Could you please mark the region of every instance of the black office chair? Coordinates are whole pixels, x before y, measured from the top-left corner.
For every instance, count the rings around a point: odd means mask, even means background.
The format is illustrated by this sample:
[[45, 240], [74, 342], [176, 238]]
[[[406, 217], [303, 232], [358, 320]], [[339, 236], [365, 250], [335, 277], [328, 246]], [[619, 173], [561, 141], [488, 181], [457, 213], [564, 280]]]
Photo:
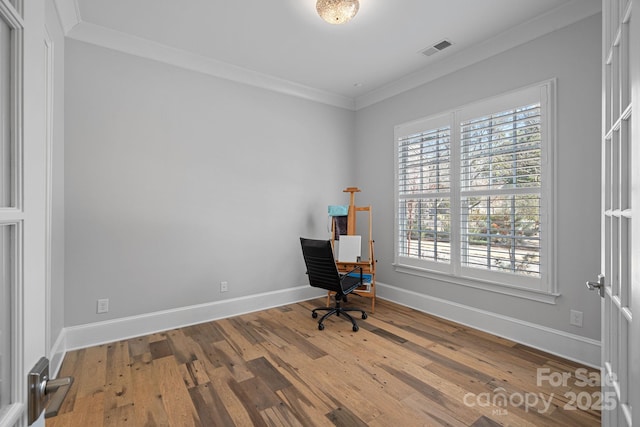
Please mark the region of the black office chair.
[[[359, 330], [357, 323], [348, 312], [355, 311], [361, 312], [362, 320], [367, 318], [366, 312], [360, 309], [341, 307], [340, 301], [347, 302], [347, 295], [363, 284], [362, 268], [357, 268], [347, 273], [342, 274], [338, 271], [332, 249], [331, 242], [327, 240], [317, 240], [300, 238], [303, 255], [307, 269], [310, 285], [330, 291], [335, 292], [335, 307], [319, 307], [312, 310], [312, 318], [318, 318], [317, 311], [327, 311], [318, 322], [318, 330], [324, 330], [324, 320], [331, 315], [344, 316], [352, 322], [352, 328], [354, 332]], [[359, 277], [349, 274], [359, 270]]]

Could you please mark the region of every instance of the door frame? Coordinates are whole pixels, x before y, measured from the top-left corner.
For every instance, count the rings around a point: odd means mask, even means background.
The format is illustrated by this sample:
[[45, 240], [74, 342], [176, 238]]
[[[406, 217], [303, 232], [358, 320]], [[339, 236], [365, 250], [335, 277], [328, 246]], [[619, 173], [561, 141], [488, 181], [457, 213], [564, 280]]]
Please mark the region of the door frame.
[[[12, 293], [11, 358], [11, 402], [0, 416], [0, 427], [23, 427], [27, 425], [27, 373], [46, 352], [46, 285], [47, 281], [46, 244], [47, 237], [46, 216], [47, 199], [46, 194], [46, 112], [44, 106], [46, 102], [45, 31], [45, 0], [0, 0], [1, 13], [10, 17], [10, 25], [15, 29], [12, 44], [13, 65], [12, 74], [12, 87], [13, 93], [11, 105], [13, 116], [11, 121], [13, 150], [14, 198], [11, 208], [0, 209], [0, 223], [15, 223], [15, 267]], [[40, 417], [33, 425], [44, 427], [44, 417]]]
[[0, 208], [0, 223], [4, 226], [13, 226], [12, 237], [13, 243], [11, 249], [12, 254], [10, 286], [10, 321], [9, 336], [10, 348], [9, 352], [10, 378], [10, 404], [0, 409], [0, 426], [15, 425], [26, 410], [25, 389], [25, 383], [23, 379], [24, 365], [24, 344], [23, 299], [24, 291], [23, 268], [23, 246], [24, 236], [23, 229], [24, 213], [22, 207], [22, 159], [23, 133], [22, 106], [23, 102], [22, 87], [24, 22], [21, 12], [21, 2], [16, 3], [17, 8], [7, 0], [0, 0], [0, 16], [12, 30], [11, 51], [12, 60], [10, 88], [11, 92], [10, 109], [11, 136], [9, 142], [11, 146], [11, 176], [12, 180], [11, 193], [11, 207]]
[[[631, 129], [631, 183], [631, 204], [635, 222], [640, 221], [640, 24], [640, 15], [636, 9], [630, 31], [630, 77], [632, 106]], [[629, 369], [629, 393], [632, 410], [632, 420], [634, 420], [640, 426], [640, 313], [633, 317], [629, 337], [635, 337], [628, 342], [630, 354]], [[631, 272], [630, 276], [631, 286], [630, 305], [636, 313], [640, 312], [640, 226], [632, 227], [631, 238]], [[638, 6], [637, 0], [633, 6]]]
[[640, 425], [640, 339], [640, 323], [637, 313], [634, 319], [633, 311], [640, 311], [640, 229], [637, 225], [640, 202], [640, 54], [640, 29], [631, 12], [634, 0], [602, 0], [602, 95], [602, 144], [601, 271], [604, 275], [601, 309], [601, 331], [602, 358], [601, 363], [602, 409], [602, 426], [630, 426], [633, 420]]

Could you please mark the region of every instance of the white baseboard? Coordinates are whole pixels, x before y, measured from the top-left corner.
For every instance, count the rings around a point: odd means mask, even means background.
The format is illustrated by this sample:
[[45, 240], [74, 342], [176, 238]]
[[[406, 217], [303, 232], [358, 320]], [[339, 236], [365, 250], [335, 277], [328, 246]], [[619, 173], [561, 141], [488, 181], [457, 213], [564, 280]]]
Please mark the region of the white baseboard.
[[52, 378], [57, 377], [60, 368], [63, 360], [66, 353], [66, 330], [63, 328], [51, 348], [49, 352], [49, 371]]
[[323, 296], [325, 292], [307, 285], [298, 287], [208, 303], [117, 319], [65, 328], [60, 336], [65, 351], [88, 347], [150, 334], [209, 321], [230, 317], [280, 306]]
[[[58, 372], [66, 351], [93, 346], [168, 330], [190, 325], [267, 309], [323, 296], [323, 291], [307, 286], [302, 286], [288, 289], [185, 307], [89, 324], [64, 328], [51, 349], [51, 372]], [[517, 342], [593, 367], [600, 367], [600, 341], [587, 338], [524, 321], [377, 282], [376, 286], [378, 297]]]
[[489, 333], [587, 365], [596, 368], [600, 368], [601, 350], [601, 345], [600, 341], [595, 340], [502, 315], [419, 293], [384, 284], [377, 282], [377, 297], [402, 305]]

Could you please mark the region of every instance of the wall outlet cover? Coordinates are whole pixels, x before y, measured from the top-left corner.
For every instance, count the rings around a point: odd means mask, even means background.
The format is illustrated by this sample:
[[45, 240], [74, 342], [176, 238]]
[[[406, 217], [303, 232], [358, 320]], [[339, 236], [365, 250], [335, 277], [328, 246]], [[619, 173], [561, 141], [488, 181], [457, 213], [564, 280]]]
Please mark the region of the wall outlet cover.
[[97, 304], [97, 313], [100, 314], [107, 313], [109, 310], [109, 299], [98, 299]]
[[570, 324], [578, 327], [582, 327], [583, 325], [583, 312], [575, 310], [571, 310], [570, 315]]

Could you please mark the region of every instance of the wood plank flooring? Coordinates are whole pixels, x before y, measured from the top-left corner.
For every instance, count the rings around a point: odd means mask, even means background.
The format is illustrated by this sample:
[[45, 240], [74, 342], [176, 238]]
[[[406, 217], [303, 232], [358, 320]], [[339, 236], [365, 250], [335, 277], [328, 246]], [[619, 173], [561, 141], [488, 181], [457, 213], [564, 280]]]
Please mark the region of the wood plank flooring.
[[[323, 298], [263, 311], [70, 352], [65, 357], [60, 376], [72, 375], [76, 379], [58, 416], [47, 420], [46, 427], [154, 426], [425, 426], [600, 426], [599, 372], [570, 361], [497, 337], [382, 300], [376, 306], [376, 312], [365, 320], [358, 319], [360, 330], [354, 333], [348, 320], [333, 316], [325, 322], [326, 329], [320, 332], [309, 310], [327, 301]], [[368, 309], [368, 300], [353, 297], [349, 304]]]

